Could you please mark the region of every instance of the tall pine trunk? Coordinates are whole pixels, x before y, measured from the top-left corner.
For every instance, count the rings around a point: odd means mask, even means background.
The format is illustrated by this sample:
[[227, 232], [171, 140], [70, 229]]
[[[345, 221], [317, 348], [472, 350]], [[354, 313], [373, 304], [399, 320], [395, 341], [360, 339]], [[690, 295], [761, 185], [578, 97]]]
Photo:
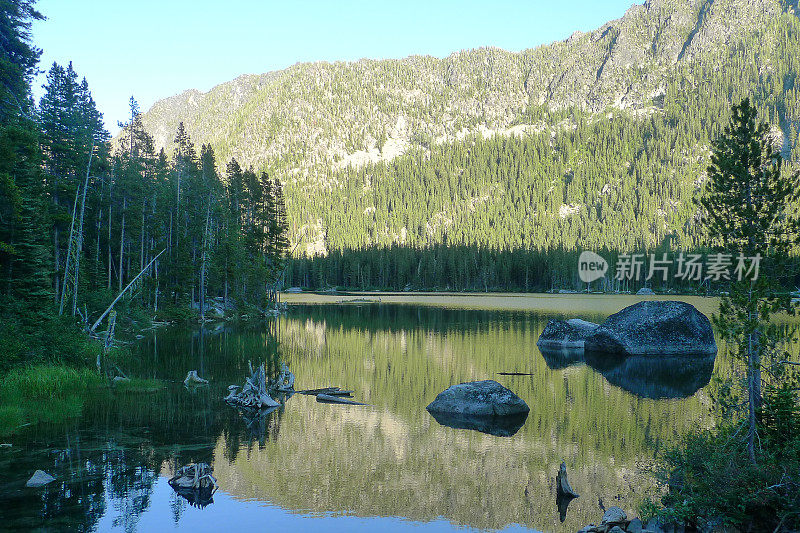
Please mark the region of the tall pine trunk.
[[126, 209], [126, 197], [123, 196], [122, 216], [121, 225], [120, 247], [119, 258], [119, 291], [121, 291], [123, 287], [124, 257], [125, 229]]

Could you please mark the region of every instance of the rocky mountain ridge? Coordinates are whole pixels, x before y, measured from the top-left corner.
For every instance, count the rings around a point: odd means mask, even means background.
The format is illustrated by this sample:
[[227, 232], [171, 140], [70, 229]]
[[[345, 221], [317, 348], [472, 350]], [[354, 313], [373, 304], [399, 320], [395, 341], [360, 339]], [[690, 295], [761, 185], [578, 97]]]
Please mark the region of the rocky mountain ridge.
[[530, 107], [552, 110], [575, 107], [597, 113], [610, 106], [630, 110], [657, 109], [663, 101], [665, 79], [682, 71], [684, 66], [725, 53], [743, 36], [792, 8], [776, 0], [651, 0], [641, 5], [633, 5], [624, 16], [588, 33], [575, 32], [569, 39], [516, 53], [491, 47], [457, 52], [443, 59], [426, 56], [413, 56], [402, 59], [325, 63], [300, 63], [283, 70], [259, 75], [244, 75], [204, 93], [192, 89], [158, 102], [145, 114], [145, 124], [154, 136], [157, 147], [170, 147], [178, 122], [182, 121], [196, 143], [211, 143], [224, 158], [235, 157], [244, 165], [258, 169], [284, 163], [296, 171], [318, 166], [361, 164], [395, 157], [415, 145], [456, 140], [472, 133], [512, 132], [513, 126], [526, 123], [525, 111]]

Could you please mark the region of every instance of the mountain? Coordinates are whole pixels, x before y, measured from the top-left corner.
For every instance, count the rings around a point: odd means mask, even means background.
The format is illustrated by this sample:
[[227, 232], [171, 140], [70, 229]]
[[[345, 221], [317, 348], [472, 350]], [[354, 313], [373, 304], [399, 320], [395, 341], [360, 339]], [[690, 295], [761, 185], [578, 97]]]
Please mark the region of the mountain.
[[792, 165], [800, 115], [797, 76], [800, 54], [800, 28], [796, 3], [773, 0], [653, 0], [630, 8], [623, 17], [586, 34], [577, 32], [564, 41], [516, 53], [493, 48], [461, 51], [443, 59], [417, 55], [403, 59], [299, 64], [278, 72], [243, 76], [202, 93], [193, 89], [155, 103], [143, 118], [156, 143], [171, 151], [171, 140], [181, 120], [195, 143], [211, 143], [222, 162], [234, 156], [242, 165], [272, 172], [285, 182], [293, 238], [308, 255], [380, 245], [464, 244], [499, 248], [654, 247], [668, 237], [687, 247], [695, 242], [691, 197], [703, 180], [711, 140], [722, 129], [732, 102], [751, 95]]

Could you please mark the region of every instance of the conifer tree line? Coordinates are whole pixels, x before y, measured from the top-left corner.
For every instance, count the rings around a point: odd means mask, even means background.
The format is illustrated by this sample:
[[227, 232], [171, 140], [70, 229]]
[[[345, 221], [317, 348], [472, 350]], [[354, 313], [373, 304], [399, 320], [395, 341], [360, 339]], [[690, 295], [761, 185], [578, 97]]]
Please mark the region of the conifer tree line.
[[226, 304], [249, 305], [264, 310], [283, 268], [287, 226], [282, 184], [265, 172], [242, 169], [234, 159], [221, 168], [210, 145], [197, 150], [181, 124], [175, 136], [172, 151], [155, 151], [152, 137], [144, 130], [137, 102], [131, 97], [129, 121], [122, 125], [118, 142], [112, 144], [85, 78], [80, 77], [71, 63], [65, 66], [54, 63], [47, 72], [43, 95], [37, 106], [30, 93], [41, 51], [31, 43], [30, 23], [43, 17], [29, 0], [3, 1], [0, 101], [0, 314], [5, 326], [33, 333], [52, 315], [81, 315], [84, 321], [94, 320], [118, 294], [134, 280], [138, 280], [126, 293], [127, 302], [160, 312], [165, 307], [206, 309], [209, 297], [223, 298]]

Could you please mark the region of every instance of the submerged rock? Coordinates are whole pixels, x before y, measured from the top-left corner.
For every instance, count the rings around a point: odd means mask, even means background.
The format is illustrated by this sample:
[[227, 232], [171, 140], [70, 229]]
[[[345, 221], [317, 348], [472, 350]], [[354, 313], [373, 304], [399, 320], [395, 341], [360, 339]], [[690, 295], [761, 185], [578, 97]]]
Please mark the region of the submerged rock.
[[465, 429], [477, 431], [495, 436], [506, 437], [514, 436], [524, 424], [528, 416], [527, 412], [512, 415], [500, 416], [494, 416], [468, 415], [439, 412], [431, 412], [432, 417], [441, 425], [457, 429]]
[[606, 353], [632, 355], [716, 355], [717, 349], [710, 321], [692, 305], [676, 301], [644, 301], [628, 307], [611, 316], [592, 333], [585, 341], [585, 350]]
[[493, 380], [486, 380], [462, 383], [452, 386], [442, 392], [427, 406], [427, 410], [432, 413], [446, 413], [458, 415], [496, 416], [504, 416], [525, 413], [529, 413], [529, 407], [520, 397], [510, 390]]
[[38, 488], [46, 485], [56, 480], [56, 478], [45, 472], [41, 470], [36, 470], [29, 480], [26, 483], [26, 487]]
[[537, 345], [540, 349], [579, 348], [583, 348], [586, 338], [592, 334], [598, 327], [598, 324], [593, 323], [579, 319], [571, 319], [566, 321], [558, 320], [550, 320], [537, 341]]

